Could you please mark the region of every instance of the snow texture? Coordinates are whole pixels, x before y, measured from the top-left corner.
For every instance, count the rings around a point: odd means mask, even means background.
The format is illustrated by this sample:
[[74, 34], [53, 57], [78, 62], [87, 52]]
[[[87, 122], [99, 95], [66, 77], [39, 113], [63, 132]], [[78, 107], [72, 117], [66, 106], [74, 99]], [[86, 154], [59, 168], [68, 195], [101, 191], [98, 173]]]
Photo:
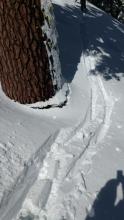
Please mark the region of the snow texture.
[[[124, 199], [124, 178], [123, 174], [124, 168], [124, 102], [123, 96], [124, 92], [124, 72], [123, 68], [124, 54], [124, 26], [119, 23], [103, 12], [90, 4], [87, 5], [87, 11], [84, 13], [81, 12], [79, 3], [72, 0], [53, 0], [53, 4], [59, 37], [59, 45], [62, 70], [65, 70], [63, 74], [69, 84], [70, 91], [66, 105], [61, 108], [56, 107], [53, 103], [61, 102], [62, 95], [58, 94], [55, 100], [49, 100], [49, 105], [53, 105], [55, 108], [43, 109], [36, 109], [40, 104], [33, 106], [36, 110], [9, 100], [0, 89], [0, 200], [0, 220], [108, 220], [112, 219], [119, 220], [124, 219], [124, 213], [123, 209]], [[63, 89], [63, 94], [65, 94], [66, 89]]]

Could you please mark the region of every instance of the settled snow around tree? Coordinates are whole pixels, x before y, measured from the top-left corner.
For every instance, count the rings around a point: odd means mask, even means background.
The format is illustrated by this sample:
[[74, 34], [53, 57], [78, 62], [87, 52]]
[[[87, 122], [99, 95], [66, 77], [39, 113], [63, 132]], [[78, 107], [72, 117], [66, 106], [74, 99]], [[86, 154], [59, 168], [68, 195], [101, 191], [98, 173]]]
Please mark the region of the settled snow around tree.
[[[68, 103], [61, 108], [55, 107], [62, 95], [60, 95], [49, 102], [54, 108], [44, 109], [34, 109], [14, 102], [10, 100], [0, 90], [0, 220], [108, 220], [123, 212], [124, 202], [124, 177], [121, 175], [124, 170], [124, 100], [123, 96], [124, 92], [124, 26], [110, 17], [105, 13], [90, 4], [87, 5], [88, 10], [84, 13], [81, 12], [79, 3], [72, 0], [53, 0], [53, 3], [59, 37], [59, 44], [62, 69], [63, 74], [69, 85]], [[120, 217], [114, 219], [119, 220], [124, 219]]]

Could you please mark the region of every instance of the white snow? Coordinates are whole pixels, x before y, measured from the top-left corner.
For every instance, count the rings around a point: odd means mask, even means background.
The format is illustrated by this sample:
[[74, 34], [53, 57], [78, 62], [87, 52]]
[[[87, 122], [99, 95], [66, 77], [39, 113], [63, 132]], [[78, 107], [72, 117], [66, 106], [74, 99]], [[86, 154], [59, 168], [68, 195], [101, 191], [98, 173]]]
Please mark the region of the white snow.
[[[121, 175], [124, 170], [124, 116], [124, 100], [123, 96], [124, 92], [124, 51], [123, 47], [124, 43], [124, 26], [114, 20], [109, 16], [100, 10], [88, 3], [88, 12], [82, 13], [78, 3], [73, 0], [53, 0], [53, 3], [59, 36], [60, 55], [63, 73], [69, 85], [69, 92], [66, 105], [61, 108], [55, 107], [62, 102], [67, 90], [63, 88], [54, 98], [49, 100], [48, 103], [38, 103], [29, 107], [9, 100], [0, 89], [0, 220], [97, 220], [112, 219], [113, 215], [123, 214], [124, 193], [124, 177]], [[44, 109], [36, 109], [45, 107], [46, 105], [50, 105], [54, 108]], [[120, 220], [124, 217], [120, 217], [115, 220]]]

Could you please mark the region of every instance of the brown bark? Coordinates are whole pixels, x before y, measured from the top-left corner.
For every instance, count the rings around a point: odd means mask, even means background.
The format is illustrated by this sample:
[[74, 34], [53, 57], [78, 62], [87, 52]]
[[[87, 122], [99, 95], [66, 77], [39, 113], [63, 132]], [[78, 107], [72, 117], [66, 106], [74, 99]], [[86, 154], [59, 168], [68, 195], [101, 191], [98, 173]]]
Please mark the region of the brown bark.
[[42, 31], [41, 27], [44, 23], [44, 18], [43, 13], [41, 10], [40, 0], [0, 0], [0, 75], [2, 88], [6, 95], [12, 99], [21, 103], [33, 103], [37, 101], [43, 101], [53, 96], [55, 92], [55, 89], [53, 85], [51, 76], [50, 71], [49, 61]]

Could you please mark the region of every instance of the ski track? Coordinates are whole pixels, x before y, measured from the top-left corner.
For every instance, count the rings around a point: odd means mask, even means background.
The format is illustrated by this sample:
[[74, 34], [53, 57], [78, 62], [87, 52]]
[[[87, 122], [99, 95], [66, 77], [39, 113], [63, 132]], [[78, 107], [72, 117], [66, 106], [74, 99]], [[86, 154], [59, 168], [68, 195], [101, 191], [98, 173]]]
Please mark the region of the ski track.
[[114, 101], [112, 95], [108, 95], [104, 87], [101, 77], [99, 75], [95, 76], [88, 76], [91, 84], [91, 98], [87, 112], [85, 117], [82, 122], [73, 128], [61, 129], [54, 143], [52, 144], [51, 149], [47, 154], [44, 160], [42, 168], [40, 169], [38, 177], [33, 185], [30, 189], [22, 206], [22, 208], [16, 219], [29, 219], [52, 220], [76, 220], [76, 214], [78, 209], [78, 205], [83, 193], [87, 201], [94, 196], [88, 192], [86, 181], [86, 175], [91, 171], [92, 163], [92, 159], [94, 155], [98, 152], [99, 148], [99, 144], [104, 138], [109, 128], [110, 124], [110, 119], [112, 111], [114, 105]]
[[[0, 220], [8, 220], [12, 219], [13, 215], [14, 215], [18, 214], [16, 213], [20, 208], [21, 205], [25, 198], [25, 195], [28, 191], [31, 186], [32, 188], [32, 186], [36, 179], [38, 175], [40, 169], [42, 165], [44, 159], [46, 155], [50, 149], [51, 145], [51, 143], [53, 143], [56, 138], [57, 134], [58, 136], [58, 131], [54, 134], [49, 136], [47, 140], [44, 142], [42, 146], [40, 146], [36, 153], [32, 157], [25, 166], [24, 169], [20, 175], [17, 179], [14, 186], [11, 189], [9, 194], [6, 195], [8, 196], [4, 196], [3, 200], [0, 205], [1, 207], [0, 216]], [[18, 209], [15, 209], [15, 205], [16, 207]]]

